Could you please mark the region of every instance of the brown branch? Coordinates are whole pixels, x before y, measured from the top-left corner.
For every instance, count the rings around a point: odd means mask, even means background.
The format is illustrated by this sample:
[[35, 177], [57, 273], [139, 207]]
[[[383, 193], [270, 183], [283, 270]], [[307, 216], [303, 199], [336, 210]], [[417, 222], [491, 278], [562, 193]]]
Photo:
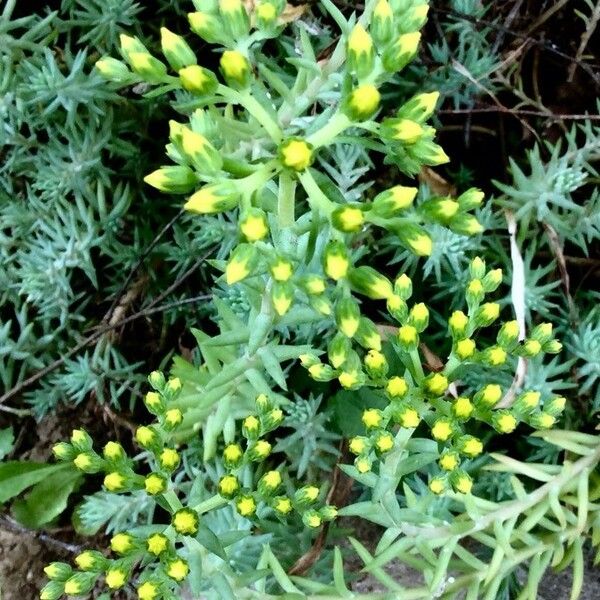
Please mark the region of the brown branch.
[[576, 114], [565, 114], [531, 110], [523, 109], [514, 109], [503, 106], [484, 106], [486, 107], [462, 109], [442, 109], [437, 112], [441, 114], [467, 114], [490, 113], [504, 113], [516, 115], [543, 117], [550, 119], [563, 120], [589, 120], [593, 121], [600, 120], [600, 115]]
[[[597, 2], [594, 8], [588, 23], [586, 29], [581, 38], [580, 44], [575, 57], [580, 61], [584, 52], [600, 20], [600, 2]], [[577, 62], [573, 62], [569, 67], [567, 78], [567, 82], [572, 82], [574, 77], [577, 66]]]
[[140, 318], [154, 314], [190, 303], [197, 302], [201, 300], [209, 299], [212, 295], [202, 295], [170, 303], [154, 308], [149, 307], [125, 318], [118, 322], [98, 328], [94, 333], [88, 336], [65, 354], [53, 362], [21, 382], [5, 393], [0, 398], [0, 405], [1, 405], [35, 383], [42, 378], [62, 365], [69, 359], [80, 351], [96, 341], [108, 332], [115, 328], [123, 326]]
[[47, 545], [55, 547], [72, 554], [78, 554], [83, 550], [82, 546], [67, 543], [57, 539], [42, 531], [31, 530], [23, 526], [11, 517], [7, 515], [0, 515], [0, 528], [11, 532], [20, 536], [25, 535], [34, 538]]

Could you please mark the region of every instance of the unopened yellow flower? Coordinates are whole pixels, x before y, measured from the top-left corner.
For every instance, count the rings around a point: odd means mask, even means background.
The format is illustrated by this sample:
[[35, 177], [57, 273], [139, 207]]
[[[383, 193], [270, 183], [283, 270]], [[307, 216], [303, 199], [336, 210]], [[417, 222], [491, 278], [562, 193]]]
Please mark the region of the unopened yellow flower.
[[379, 436], [376, 440], [375, 445], [380, 452], [387, 452], [391, 450], [394, 446], [394, 440], [392, 434], [386, 433]]
[[276, 489], [282, 482], [282, 478], [280, 472], [276, 470], [273, 470], [268, 472], [261, 478], [267, 488]]
[[447, 378], [443, 374], [439, 373], [434, 373], [431, 377], [427, 379], [425, 384], [428, 392], [434, 395], [439, 396], [445, 393], [448, 387], [449, 383]]
[[502, 348], [498, 347], [490, 348], [487, 354], [488, 359], [491, 365], [496, 366], [503, 365], [506, 361], [507, 357], [507, 353]]
[[224, 450], [223, 455], [226, 460], [233, 463], [241, 459], [242, 455], [242, 451], [239, 445], [235, 444], [229, 444]]
[[349, 372], [344, 371], [340, 374], [338, 378], [339, 381], [342, 386], [347, 389], [351, 388], [357, 384], [359, 380], [358, 372], [356, 370]]
[[473, 484], [472, 479], [468, 475], [464, 474], [459, 477], [454, 481], [453, 485], [456, 490], [457, 491], [464, 494], [468, 494], [471, 492]]
[[482, 295], [484, 292], [482, 281], [478, 279], [474, 279], [469, 282], [467, 289], [467, 293], [477, 296]]
[[145, 401], [146, 405], [150, 408], [158, 408], [161, 404], [161, 399], [160, 395], [156, 392], [150, 391], [145, 395]]
[[249, 69], [248, 61], [245, 56], [236, 50], [227, 50], [223, 52], [220, 61], [220, 65], [225, 75], [233, 79], [242, 80], [245, 76]]
[[463, 419], [469, 417], [472, 413], [474, 409], [473, 405], [469, 398], [465, 397], [457, 397], [453, 404], [453, 413], [458, 417]]
[[501, 387], [497, 384], [487, 384], [481, 392], [481, 398], [484, 403], [489, 406], [493, 406], [499, 401], [502, 396], [502, 391]]
[[119, 533], [112, 537], [110, 543], [110, 547], [112, 551], [118, 554], [123, 554], [127, 552], [133, 548], [133, 538], [129, 534], [123, 533]]
[[271, 444], [265, 440], [258, 440], [255, 445], [253, 449], [255, 454], [259, 457], [266, 457], [270, 454], [271, 450]]
[[114, 492], [119, 491], [123, 489], [125, 485], [125, 477], [121, 473], [115, 472], [111, 472], [105, 476], [104, 481], [104, 485], [108, 491]]
[[443, 455], [440, 459], [439, 463], [441, 468], [448, 471], [452, 471], [458, 466], [459, 462], [457, 455], [453, 453], [448, 453]]
[[183, 419], [183, 415], [181, 410], [177, 408], [169, 409], [165, 414], [165, 419], [166, 423], [172, 427], [179, 425]]
[[277, 14], [275, 6], [273, 4], [266, 2], [259, 4], [256, 8], [256, 13], [259, 18], [265, 21], [271, 21], [276, 18]]
[[65, 582], [64, 593], [68, 595], [80, 595], [82, 590], [80, 581], [71, 577], [70, 579]]
[[469, 318], [461, 311], [454, 311], [451, 316], [448, 322], [451, 329], [454, 331], [462, 332], [465, 331], [469, 321]]
[[406, 408], [400, 413], [399, 418], [401, 425], [406, 428], [415, 428], [419, 425], [420, 421], [420, 417], [418, 412], [413, 408]]
[[256, 510], [256, 503], [254, 499], [250, 496], [241, 496], [236, 502], [236, 506], [237, 510], [241, 516], [247, 517], [253, 515]]
[[76, 556], [74, 560], [78, 568], [84, 571], [88, 570], [92, 568], [96, 562], [96, 559], [93, 553], [89, 551], [85, 551], [80, 554]]
[[524, 348], [526, 352], [529, 356], [534, 356], [538, 355], [541, 351], [541, 345], [539, 341], [532, 339], [525, 341]]
[[320, 527], [322, 523], [322, 519], [319, 514], [315, 512], [312, 512], [307, 516], [305, 521], [308, 526], [314, 528]]
[[86, 453], [80, 453], [74, 458], [73, 462], [76, 467], [81, 470], [85, 470], [91, 466], [92, 462], [90, 455]]
[[541, 396], [540, 392], [534, 391], [527, 391], [521, 396], [521, 400], [527, 408], [532, 409], [538, 406]]
[[452, 426], [448, 421], [442, 420], [437, 420], [431, 430], [432, 435], [436, 440], [441, 441], [445, 441], [449, 439], [453, 432]]
[[122, 569], [118, 568], [109, 569], [106, 573], [105, 578], [106, 585], [111, 589], [118, 589], [124, 586], [127, 581], [127, 573]]
[[431, 239], [428, 235], [423, 233], [411, 236], [407, 241], [407, 242], [414, 253], [420, 256], [428, 256], [431, 254], [433, 247], [433, 243]]
[[198, 515], [190, 509], [185, 509], [185, 508], [177, 511], [173, 517], [172, 522], [173, 526], [177, 533], [184, 535], [195, 535], [198, 530]]
[[231, 496], [235, 494], [239, 489], [240, 485], [237, 478], [233, 475], [224, 475], [220, 480], [218, 485], [219, 493], [224, 496]]
[[373, 44], [370, 36], [361, 24], [357, 24], [352, 30], [348, 39], [348, 49], [357, 55], [368, 54], [373, 50]]
[[462, 360], [472, 357], [475, 353], [476, 347], [474, 340], [468, 338], [458, 341], [456, 344], [455, 351], [457, 356]]
[[136, 441], [143, 447], [148, 446], [155, 441], [156, 436], [155, 432], [151, 429], [145, 426], [141, 426], [136, 430], [135, 437]]
[[254, 432], [258, 431], [260, 428], [260, 423], [257, 417], [252, 414], [244, 419], [243, 423], [243, 427], [249, 431]]
[[349, 268], [349, 262], [347, 258], [341, 255], [335, 254], [327, 254], [325, 262], [325, 270], [327, 275], [331, 278], [337, 281], [341, 278], [346, 276]]
[[341, 227], [338, 227], [343, 231], [358, 231], [364, 222], [364, 215], [363, 211], [356, 207], [350, 206], [344, 206], [337, 214], [337, 218]]
[[393, 138], [403, 142], [406, 144], [413, 144], [423, 135], [424, 131], [421, 125], [414, 121], [407, 119], [400, 119], [393, 125], [394, 133]]
[[285, 497], [277, 498], [273, 506], [276, 511], [281, 514], [288, 514], [292, 509], [292, 503], [290, 499]]
[[234, 257], [227, 263], [225, 273], [227, 285], [232, 285], [246, 278], [250, 274], [249, 257], [245, 256], [239, 257], [241, 258]]
[[169, 544], [168, 539], [165, 535], [157, 533], [150, 536], [147, 540], [147, 548], [150, 553], [158, 556], [167, 550]]
[[501, 414], [497, 419], [497, 426], [499, 430], [503, 433], [511, 433], [515, 429], [517, 425], [517, 421], [513, 415], [509, 413]]
[[358, 457], [355, 461], [355, 466], [359, 473], [363, 474], [369, 472], [371, 469], [371, 462], [365, 457]]
[[279, 259], [271, 268], [271, 272], [275, 280], [280, 281], [288, 281], [293, 273], [293, 268], [291, 263], [285, 260]]
[[145, 478], [144, 485], [146, 492], [151, 495], [155, 495], [160, 494], [165, 492], [167, 487], [166, 482], [160, 475], [154, 473], [149, 475]]
[[444, 480], [440, 478], [433, 478], [429, 484], [429, 488], [434, 494], [438, 495], [442, 493], [446, 488], [446, 484]]
[[384, 355], [379, 351], [372, 349], [368, 353], [364, 359], [365, 365], [371, 369], [375, 370], [380, 369], [386, 364], [386, 360]]
[[245, 218], [240, 225], [240, 229], [242, 233], [249, 242], [255, 242], [263, 239], [268, 235], [269, 231], [266, 220], [263, 215], [255, 214], [257, 215], [250, 215]]
[[316, 486], [309, 485], [302, 488], [301, 493], [302, 491], [302, 498], [306, 501], [314, 502], [317, 498], [319, 494], [319, 488]]
[[398, 335], [399, 340], [406, 345], [415, 344], [418, 338], [417, 331], [412, 325], [404, 325], [399, 328]]
[[474, 437], [471, 437], [463, 443], [461, 448], [461, 452], [466, 455], [470, 457], [475, 457], [479, 455], [483, 450], [483, 446], [482, 442], [478, 439]]
[[355, 437], [350, 440], [349, 447], [350, 451], [354, 454], [359, 455], [363, 453], [366, 449], [366, 442], [365, 438], [361, 437]]
[[326, 287], [325, 281], [321, 278], [315, 275], [310, 275], [307, 279], [305, 283], [307, 291], [311, 294], [315, 294], [317, 295], [322, 293], [325, 291]]
[[173, 449], [165, 448], [161, 453], [159, 459], [161, 466], [166, 469], [171, 470], [175, 468], [179, 464], [180, 460], [179, 454]]
[[280, 149], [283, 165], [296, 171], [304, 171], [310, 164], [312, 160], [312, 150], [310, 145], [304, 140], [293, 140], [286, 141]]
[[376, 409], [368, 409], [363, 412], [362, 417], [362, 421], [364, 425], [368, 428], [372, 428], [379, 427], [381, 423], [383, 418], [381, 412]]
[[137, 588], [137, 594], [139, 600], [155, 600], [158, 598], [159, 590], [158, 586], [152, 582], [146, 581]]
[[186, 578], [189, 573], [189, 567], [186, 561], [180, 558], [178, 558], [168, 563], [166, 571], [168, 576], [176, 581], [181, 582]]
[[543, 429], [547, 429], [553, 426], [557, 419], [552, 415], [548, 413], [542, 412], [537, 417], [535, 421], [536, 426]]
[[377, 88], [371, 84], [363, 84], [354, 89], [350, 94], [348, 100], [349, 116], [359, 119], [366, 119], [372, 116], [378, 108], [381, 100], [381, 95]]
[[400, 398], [407, 394], [408, 389], [408, 385], [405, 379], [398, 376], [394, 376], [389, 379], [386, 385], [386, 391], [390, 396], [396, 398]]
[[339, 327], [340, 331], [347, 337], [353, 337], [356, 333], [358, 329], [359, 325], [359, 319], [353, 316], [348, 316], [350, 317], [340, 319]]
[[450, 219], [457, 213], [459, 209], [459, 205], [456, 201], [449, 199], [443, 199], [437, 203], [436, 208], [439, 214], [446, 219]]

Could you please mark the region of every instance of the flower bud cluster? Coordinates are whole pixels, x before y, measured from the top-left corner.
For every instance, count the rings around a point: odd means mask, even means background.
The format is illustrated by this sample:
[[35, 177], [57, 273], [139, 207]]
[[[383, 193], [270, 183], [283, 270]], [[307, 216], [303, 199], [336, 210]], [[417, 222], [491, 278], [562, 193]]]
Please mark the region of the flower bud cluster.
[[[476, 257], [469, 267], [470, 278], [465, 291], [467, 314], [457, 309], [448, 320], [448, 330], [451, 343], [451, 350], [445, 365], [437, 371], [424, 374], [420, 352], [421, 335], [429, 326], [429, 311], [424, 303], [407, 304], [412, 295], [412, 281], [403, 273], [393, 284], [380, 282], [374, 289], [387, 292], [379, 295], [373, 293], [368, 297], [386, 299], [388, 313], [400, 324], [393, 341], [394, 350], [407, 368], [401, 373], [390, 373], [389, 361], [381, 350], [381, 337], [373, 347], [363, 346], [366, 351], [361, 358], [348, 341], [358, 330], [361, 318], [358, 305], [348, 299], [337, 321], [338, 331], [329, 345], [327, 356], [330, 364], [322, 363], [314, 353], [301, 356], [302, 364], [313, 378], [320, 381], [327, 381], [337, 378], [343, 388], [356, 389], [365, 385], [380, 389], [389, 402], [384, 409], [367, 408], [361, 417], [367, 434], [350, 439], [350, 451], [356, 455], [355, 466], [359, 473], [370, 472], [375, 462], [394, 449], [394, 432], [399, 428], [414, 429], [421, 427], [429, 431], [429, 435], [440, 446], [439, 471], [431, 480], [430, 489], [436, 494], [451, 488], [464, 494], [471, 490], [472, 480], [461, 465], [463, 460], [475, 458], [484, 451], [482, 441], [468, 432], [468, 421], [480, 421], [502, 434], [512, 433], [522, 422], [536, 429], [550, 428], [566, 406], [564, 397], [549, 398], [542, 403], [540, 393], [534, 390], [526, 390], [518, 395], [510, 408], [499, 408], [506, 391], [498, 384], [490, 383], [468, 395], [458, 393], [456, 381], [464, 369], [475, 365], [495, 369], [508, 368], [508, 357], [531, 356], [543, 352], [552, 353], [560, 350], [560, 343], [553, 338], [551, 324], [537, 325], [526, 339], [519, 341], [519, 327], [515, 321], [504, 322], [499, 328], [495, 344], [479, 349], [474, 338], [478, 330], [492, 326], [500, 317], [500, 308], [497, 303], [484, 301], [486, 295], [496, 290], [502, 281], [502, 271], [486, 269], [485, 262]], [[529, 354], [535, 342], [537, 353]]]
[[316, 529], [324, 522], [333, 520], [337, 514], [337, 509], [330, 505], [319, 505], [320, 489], [313, 485], [305, 485], [289, 495], [290, 482], [284, 482], [284, 471], [280, 469], [265, 470], [256, 468], [257, 479], [252, 487], [243, 486], [242, 481], [245, 467], [253, 463], [259, 465], [265, 463], [273, 448], [264, 436], [277, 429], [284, 419], [282, 409], [274, 406], [265, 394], [260, 394], [256, 400], [256, 412], [246, 417], [242, 423], [242, 434], [246, 441], [244, 449], [240, 443], [230, 443], [223, 449], [222, 460], [227, 472], [220, 478], [218, 485], [219, 494], [230, 501], [241, 516], [251, 519], [259, 513], [270, 511], [282, 519], [294, 511], [300, 515], [305, 526]]

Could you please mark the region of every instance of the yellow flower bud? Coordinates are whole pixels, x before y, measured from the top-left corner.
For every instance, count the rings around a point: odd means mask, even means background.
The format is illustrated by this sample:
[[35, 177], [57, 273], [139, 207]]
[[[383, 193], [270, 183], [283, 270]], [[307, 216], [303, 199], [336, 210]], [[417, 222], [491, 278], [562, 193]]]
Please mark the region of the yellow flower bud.
[[349, 95], [344, 104], [344, 111], [352, 120], [363, 121], [372, 117], [379, 107], [381, 99], [380, 91], [372, 84], [363, 84], [354, 89]]
[[393, 139], [397, 140], [409, 145], [415, 143], [420, 139], [424, 132], [422, 126], [416, 122], [408, 119], [400, 119], [393, 124]]
[[281, 161], [284, 166], [298, 172], [303, 171], [312, 163], [313, 155], [312, 146], [302, 139], [289, 139], [280, 146], [279, 151]]
[[420, 417], [418, 412], [413, 408], [408, 407], [403, 409], [398, 413], [397, 418], [402, 427], [407, 428], [415, 428], [419, 425], [420, 421]]
[[189, 567], [186, 561], [180, 558], [176, 558], [167, 564], [166, 572], [169, 577], [174, 580], [178, 582], [182, 581], [186, 578], [189, 573]]
[[106, 572], [105, 577], [105, 581], [107, 586], [111, 589], [118, 589], [124, 586], [127, 581], [128, 576], [127, 572], [123, 569], [119, 568], [111, 568]]
[[182, 535], [194, 535], [198, 532], [199, 520], [197, 513], [191, 509], [184, 508], [179, 510], [173, 515], [172, 524], [176, 532]]
[[405, 379], [399, 376], [395, 376], [390, 378], [386, 384], [385, 391], [393, 398], [401, 398], [407, 394], [408, 390], [408, 385]]
[[446, 484], [445, 479], [440, 477], [436, 477], [431, 480], [429, 484], [429, 488], [434, 494], [438, 495], [444, 492], [446, 488]]
[[252, 516], [256, 511], [256, 502], [252, 496], [248, 495], [242, 495], [236, 500], [235, 505], [238, 512], [241, 516], [246, 517]]
[[248, 85], [250, 78], [250, 65], [246, 57], [240, 52], [236, 50], [225, 50], [222, 55], [220, 61], [220, 67], [227, 82], [231, 85], [238, 88], [242, 88]]
[[169, 541], [165, 534], [157, 533], [147, 537], [146, 544], [148, 552], [156, 556], [158, 556], [167, 550], [169, 546]]
[[380, 426], [382, 422], [383, 418], [381, 411], [377, 409], [368, 409], [363, 412], [362, 417], [362, 421], [364, 425], [368, 428], [375, 428]]
[[462, 360], [470, 358], [474, 355], [476, 349], [476, 345], [473, 339], [468, 338], [458, 341], [455, 346], [455, 352], [458, 357]]
[[442, 442], [446, 441], [452, 436], [453, 430], [451, 423], [446, 420], [440, 419], [435, 421], [434, 425], [431, 430], [432, 436], [437, 440]]
[[105, 487], [108, 491], [113, 492], [123, 491], [125, 488], [125, 477], [121, 473], [115, 472], [111, 472], [105, 476], [103, 483]]
[[453, 414], [460, 419], [466, 419], [470, 417], [474, 409], [473, 405], [468, 397], [458, 397], [454, 402], [452, 408]]
[[158, 585], [155, 583], [150, 581], [146, 581], [137, 588], [137, 592], [138, 600], [156, 600], [159, 596], [160, 591]]
[[367, 438], [360, 436], [358, 436], [351, 439], [349, 443], [349, 450], [354, 454], [359, 455], [364, 453], [367, 448]]

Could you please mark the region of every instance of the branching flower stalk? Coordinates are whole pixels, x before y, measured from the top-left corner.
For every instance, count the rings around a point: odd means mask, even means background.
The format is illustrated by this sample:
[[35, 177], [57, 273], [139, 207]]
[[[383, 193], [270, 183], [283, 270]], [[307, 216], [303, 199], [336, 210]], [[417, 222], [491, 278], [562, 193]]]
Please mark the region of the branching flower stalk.
[[[202, 64], [186, 38], [162, 28], [163, 63], [135, 37], [121, 36], [121, 60], [105, 56], [96, 69], [117, 87], [148, 84], [150, 95], [173, 93], [187, 120], [170, 122], [166, 153], [172, 163], [146, 176], [146, 183], [166, 193], [186, 195], [185, 209], [201, 216], [223, 212], [236, 223], [240, 236], [227, 261], [214, 261], [225, 285], [242, 291], [249, 309], [238, 315], [226, 301], [216, 298], [218, 336], [193, 329], [202, 356], [199, 367], [178, 359], [168, 380], [159, 372], [151, 374], [146, 404], [156, 421], [138, 429], [134, 440], [146, 451], [134, 461], [113, 441], [98, 455], [86, 433], [76, 430], [70, 442], [56, 446], [57, 457], [88, 473], [104, 473], [104, 489], [114, 493], [146, 493], [168, 516], [168, 522], [117, 534], [110, 543], [115, 559], [92, 551], [76, 558], [77, 570], [61, 562], [46, 569], [51, 581], [42, 592], [42, 600], [87, 594], [97, 583], [114, 590], [133, 586], [140, 600], [180, 598], [180, 585], [187, 585], [195, 596], [206, 592], [215, 598], [268, 598], [272, 590], [303, 597], [349, 597], [340, 549], [335, 549], [333, 580], [324, 584], [290, 576], [267, 544], [253, 572], [235, 572], [228, 553], [245, 532], [213, 532], [204, 521], [225, 507], [267, 532], [280, 520], [290, 527], [293, 518], [311, 532], [337, 517], [338, 509], [323, 502], [326, 486], [298, 483], [272, 453], [270, 434], [282, 423], [291, 361], [299, 358], [311, 378], [352, 391], [369, 390], [379, 403], [362, 412], [365, 434], [349, 441], [357, 460], [343, 469], [372, 491], [372, 500], [343, 509], [414, 536], [402, 539], [400, 556], [410, 562], [417, 552], [426, 554], [429, 564], [444, 544], [435, 572], [426, 566], [426, 586], [402, 597], [425, 599], [454, 588], [446, 576], [453, 554], [463, 561], [472, 595], [498, 581], [498, 557], [480, 577], [481, 562], [458, 543], [464, 533], [485, 544], [490, 517], [480, 529], [467, 518], [486, 512], [487, 505], [473, 496], [472, 459], [483, 453], [484, 443], [470, 431], [473, 426], [509, 434], [520, 424], [545, 430], [553, 425], [565, 406], [565, 398], [524, 390], [510, 410], [498, 410], [502, 387], [492, 383], [453, 398], [448, 390], [460, 387], [462, 374], [469, 369], [509, 369], [511, 357], [533, 357], [562, 350], [549, 323], [540, 324], [521, 342], [515, 321], [504, 322], [493, 343], [478, 349], [474, 336], [500, 319], [500, 305], [483, 300], [501, 285], [502, 271], [488, 270], [482, 259], [472, 259], [465, 295], [467, 308], [448, 317], [451, 353], [439, 372], [426, 373], [420, 351], [420, 337], [429, 325], [429, 309], [421, 302], [410, 305], [413, 281], [401, 272], [394, 280], [362, 261], [353, 243], [369, 230], [386, 230], [416, 256], [429, 256], [435, 243], [422, 226], [431, 223], [468, 237], [482, 231], [474, 213], [483, 203], [483, 192], [471, 188], [455, 198], [436, 196], [415, 206], [417, 191], [410, 181], [424, 167], [448, 162], [429, 123], [439, 97], [436, 92], [418, 94], [397, 107], [381, 107], [381, 89], [415, 57], [429, 7], [421, 0], [368, 0], [362, 15], [345, 18], [330, 0], [318, 4], [341, 31], [329, 58], [322, 61], [301, 22], [296, 25], [298, 52], [276, 66], [267, 61], [270, 40], [275, 40], [286, 25], [284, 1], [260, 0], [248, 7], [240, 0], [195, 0], [196, 11], [187, 15], [192, 31], [218, 51], [220, 76]], [[397, 186], [372, 191], [349, 203], [322, 165], [338, 145], [369, 147], [400, 172]], [[220, 478], [214, 483], [184, 469], [179, 453], [201, 434], [204, 463], [214, 462]], [[446, 530], [415, 505], [434, 502], [445, 494], [468, 511]], [[399, 324], [396, 338], [385, 347], [377, 325], [367, 314], [365, 300], [384, 301], [389, 316]], [[398, 547], [388, 532], [374, 563], [358, 542], [353, 545], [372, 571], [396, 592], [401, 588], [379, 569]], [[429, 485], [417, 499], [405, 478], [425, 476]], [[309, 345], [297, 333], [308, 324], [321, 334]], [[532, 508], [523, 502], [504, 508], [508, 521], [516, 510]], [[198, 503], [191, 491], [200, 485], [209, 495]], [[397, 493], [402, 481], [407, 508], [401, 510]], [[502, 531], [493, 531], [508, 551]]]

